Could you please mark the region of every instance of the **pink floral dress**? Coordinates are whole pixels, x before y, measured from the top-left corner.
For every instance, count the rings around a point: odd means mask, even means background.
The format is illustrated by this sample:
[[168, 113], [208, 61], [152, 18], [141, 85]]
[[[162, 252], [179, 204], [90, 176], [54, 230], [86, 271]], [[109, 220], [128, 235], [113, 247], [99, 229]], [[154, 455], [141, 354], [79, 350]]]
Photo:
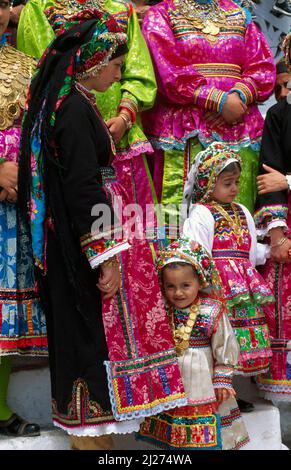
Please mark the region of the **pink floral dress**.
[[[225, 296], [228, 304], [230, 321], [236, 335], [241, 351], [236, 373], [244, 375], [256, 375], [264, 370], [268, 370], [271, 354], [269, 332], [264, 312], [264, 304], [271, 302], [273, 298], [270, 290], [249, 259], [251, 244], [251, 237], [244, 211], [240, 206], [235, 204], [240, 220], [240, 234], [235, 233], [233, 228], [216, 206], [207, 205], [215, 221], [212, 255], [221, 277]], [[232, 217], [235, 217], [230, 205], [223, 205], [223, 209]]]

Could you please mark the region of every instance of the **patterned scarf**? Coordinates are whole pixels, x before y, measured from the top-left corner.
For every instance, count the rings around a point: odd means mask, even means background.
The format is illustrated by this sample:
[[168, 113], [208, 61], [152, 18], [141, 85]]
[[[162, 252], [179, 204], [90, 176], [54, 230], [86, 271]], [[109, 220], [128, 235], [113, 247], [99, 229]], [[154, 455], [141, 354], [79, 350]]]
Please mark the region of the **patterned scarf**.
[[221, 142], [214, 142], [205, 150], [200, 152], [197, 156], [195, 161], [188, 175], [184, 190], [184, 200], [189, 206], [190, 200], [192, 203], [201, 202], [205, 202], [210, 199], [215, 187], [218, 176], [228, 165], [235, 162], [240, 164], [240, 159], [238, 154], [223, 143]]
[[44, 225], [46, 214], [46, 191], [43, 173], [43, 167], [45, 159], [49, 159], [57, 163], [53, 139], [53, 134], [56, 118], [56, 113], [65, 99], [71, 92], [75, 78], [85, 78], [96, 75], [114, 56], [120, 55], [126, 52], [126, 35], [122, 33], [114, 18], [108, 14], [95, 9], [81, 12], [76, 14], [66, 21], [60, 15], [51, 13], [51, 22], [59, 22], [58, 34], [56, 38], [47, 49], [39, 62], [37, 70], [30, 87], [26, 109], [23, 121], [20, 156], [20, 169], [19, 196], [21, 210], [27, 215], [27, 210], [31, 231], [33, 254], [36, 265], [45, 270]]

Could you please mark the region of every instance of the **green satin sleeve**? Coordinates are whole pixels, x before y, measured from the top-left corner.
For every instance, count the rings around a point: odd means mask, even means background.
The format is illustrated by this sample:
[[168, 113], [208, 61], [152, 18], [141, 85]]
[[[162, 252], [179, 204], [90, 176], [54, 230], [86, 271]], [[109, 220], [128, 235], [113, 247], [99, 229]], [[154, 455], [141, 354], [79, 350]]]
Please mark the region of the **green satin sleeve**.
[[50, 0], [30, 0], [23, 9], [20, 16], [17, 34], [17, 48], [21, 51], [36, 58], [40, 58], [46, 48], [54, 38], [54, 33], [43, 11], [50, 6], [54, 6], [54, 1]]
[[128, 46], [129, 50], [125, 62], [122, 75], [121, 84], [121, 88], [122, 98], [129, 98], [131, 94], [134, 100], [138, 105], [139, 111], [147, 109], [152, 107], [156, 98], [157, 86], [153, 67], [149, 51], [142, 35], [137, 16], [134, 11], [129, 17], [127, 34], [128, 38]]

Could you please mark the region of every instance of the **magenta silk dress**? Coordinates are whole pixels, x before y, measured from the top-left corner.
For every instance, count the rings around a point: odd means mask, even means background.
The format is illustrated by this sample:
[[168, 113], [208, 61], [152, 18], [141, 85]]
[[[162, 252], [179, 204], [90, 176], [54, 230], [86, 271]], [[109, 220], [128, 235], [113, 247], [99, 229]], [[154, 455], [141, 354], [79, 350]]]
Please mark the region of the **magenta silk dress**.
[[[172, 0], [165, 0], [150, 9], [143, 23], [143, 33], [151, 53], [155, 69], [158, 86], [158, 96], [154, 107], [143, 113], [143, 121], [144, 129], [155, 150], [151, 165], [157, 192], [164, 204], [181, 202], [182, 196], [182, 186], [189, 168], [201, 146], [205, 147], [214, 141], [222, 141], [239, 151], [243, 162], [241, 189], [239, 200], [252, 211], [256, 193], [257, 153], [259, 149], [263, 126], [263, 119], [255, 102], [264, 102], [271, 95], [275, 81], [275, 69], [272, 53], [263, 35], [252, 21], [249, 11], [230, 0], [220, 0], [219, 5], [226, 13], [226, 21], [217, 36], [211, 36], [197, 29], [186, 19], [180, 13]], [[228, 92], [237, 91], [248, 107], [242, 123], [231, 125], [222, 120], [220, 113]]]

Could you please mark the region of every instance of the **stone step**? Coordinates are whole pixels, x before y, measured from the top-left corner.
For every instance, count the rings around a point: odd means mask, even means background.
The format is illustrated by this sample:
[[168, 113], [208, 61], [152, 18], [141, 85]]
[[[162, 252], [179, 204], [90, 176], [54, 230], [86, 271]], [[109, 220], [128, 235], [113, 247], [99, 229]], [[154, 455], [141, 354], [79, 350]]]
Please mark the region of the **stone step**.
[[[255, 412], [243, 415], [247, 427], [251, 438], [250, 443], [241, 450], [288, 450], [288, 448], [281, 443], [279, 421], [279, 413], [277, 408], [263, 403], [257, 403]], [[22, 438], [20, 437], [16, 438], [0, 437], [0, 450], [70, 450], [70, 446], [68, 438], [65, 432], [56, 428], [47, 429], [43, 429], [40, 437]], [[135, 440], [134, 435], [124, 435], [114, 436], [115, 450], [156, 450], [154, 446]]]
[[[12, 374], [9, 387], [9, 403], [13, 410], [27, 420], [39, 423], [43, 429], [41, 437], [25, 438], [14, 438], [0, 437], [0, 449], [27, 450], [65, 450], [69, 449], [68, 439], [65, 433], [55, 428], [51, 428], [50, 383], [48, 367], [34, 370], [22, 370]], [[281, 435], [279, 409], [270, 403], [259, 398], [256, 386], [246, 379], [236, 379], [236, 387], [240, 397], [253, 402], [256, 409], [250, 413], [242, 414], [252, 441], [243, 449], [254, 450], [278, 450], [283, 449]], [[147, 444], [135, 441], [134, 435], [114, 436], [116, 450], [137, 450], [154, 449], [154, 447]]]

